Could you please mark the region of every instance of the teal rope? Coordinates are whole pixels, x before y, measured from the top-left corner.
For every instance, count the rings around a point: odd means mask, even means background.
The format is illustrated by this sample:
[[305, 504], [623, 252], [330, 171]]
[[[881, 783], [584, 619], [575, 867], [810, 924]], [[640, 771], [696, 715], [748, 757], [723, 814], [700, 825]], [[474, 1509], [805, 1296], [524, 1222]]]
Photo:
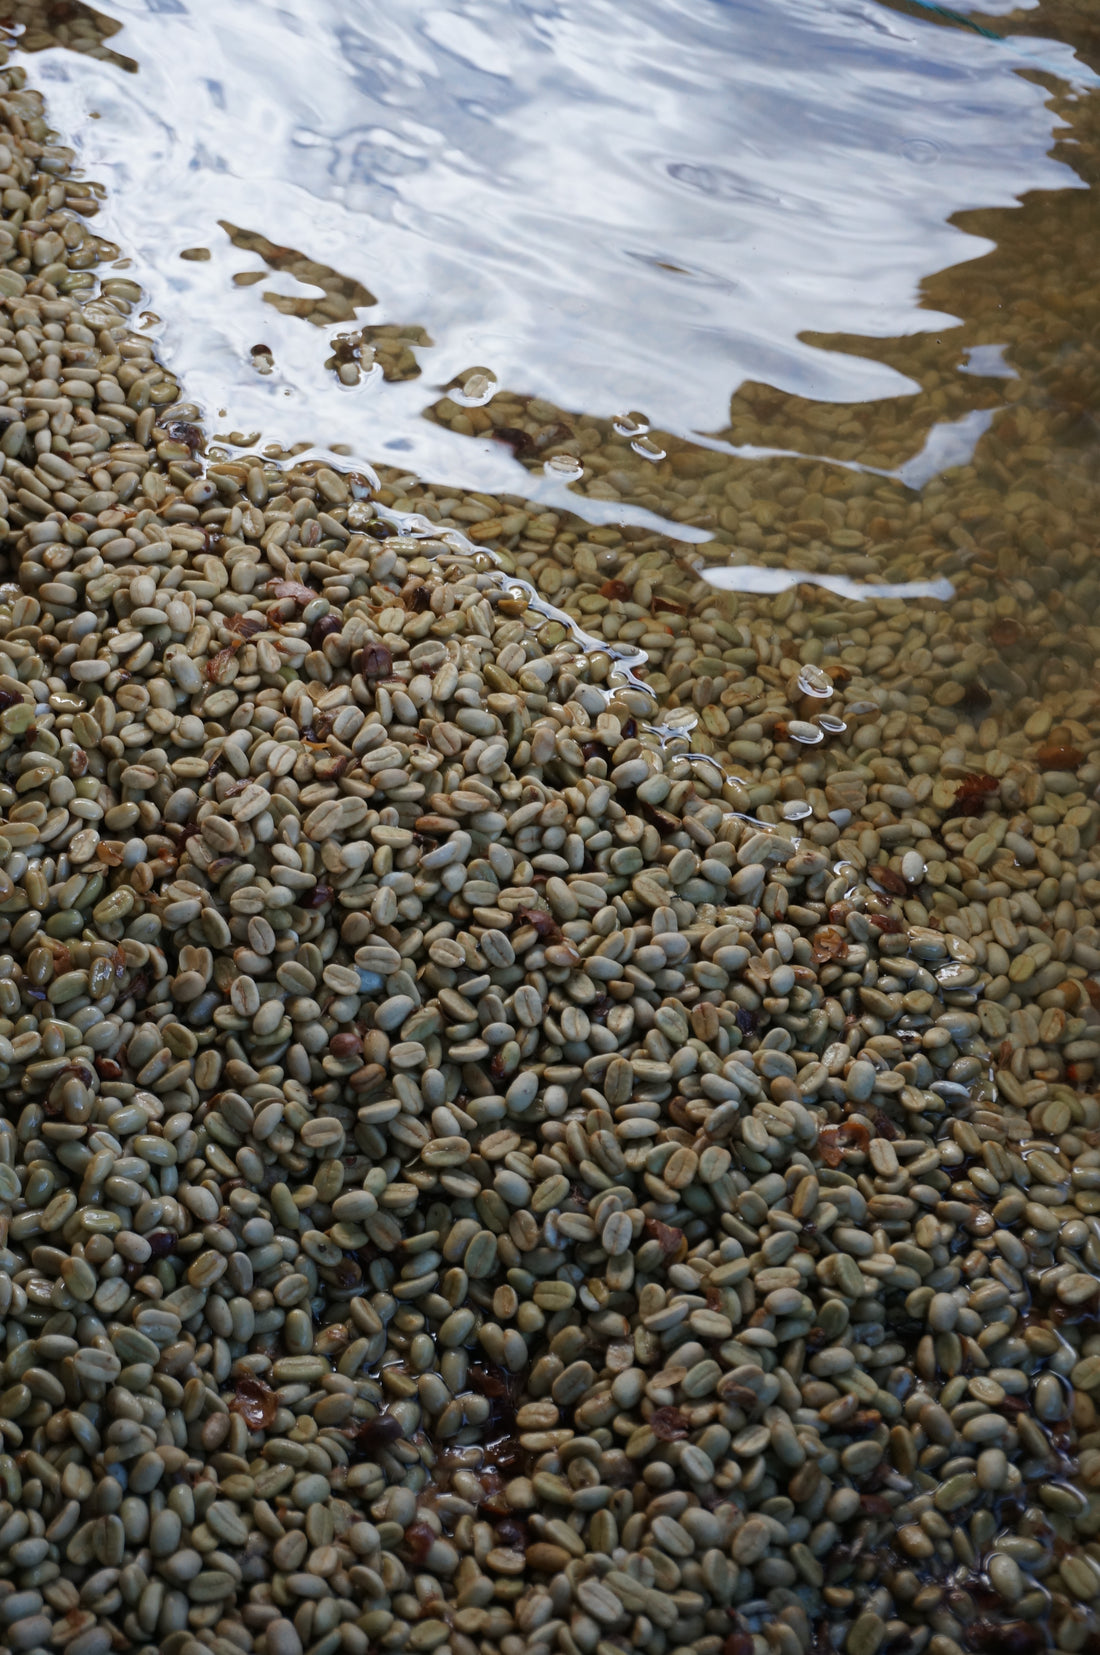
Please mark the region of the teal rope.
[[[913, 4], [948, 21], [964, 27], [987, 39], [1003, 44], [1020, 46], [1032, 38], [1028, 36], [1003, 36], [993, 30], [975, 22], [965, 15], [938, 4], [933, 0], [912, 0]], [[1041, 70], [1063, 80], [1071, 78], [1065, 66], [1057, 66], [1037, 56], [1029, 63], [1019, 65]], [[1073, 78], [1094, 89], [1100, 85], [1100, 79], [1092, 69], [1075, 59]]]
[[913, 3], [952, 22], [966, 27], [988, 39], [1003, 41], [1005, 37], [973, 21], [968, 17], [935, 3], [931, 0], [913, 0]]

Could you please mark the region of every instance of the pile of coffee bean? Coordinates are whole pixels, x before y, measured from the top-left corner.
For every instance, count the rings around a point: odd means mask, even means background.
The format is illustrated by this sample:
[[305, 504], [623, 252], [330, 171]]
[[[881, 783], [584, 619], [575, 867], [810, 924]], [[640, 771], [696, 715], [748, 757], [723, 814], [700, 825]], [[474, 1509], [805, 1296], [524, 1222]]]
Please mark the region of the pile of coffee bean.
[[[1089, 1649], [1099, 1634], [1100, 1102], [1094, 1094], [1100, 1000], [1100, 732], [1081, 684], [978, 764], [934, 708], [845, 694], [839, 731], [814, 722], [847, 670], [827, 647], [845, 628], [811, 625], [783, 640], [722, 610], [695, 569], [701, 613], [643, 586], [648, 552], [522, 502], [206, 449], [198, 414], [130, 321], [137, 286], [92, 273], [104, 250], [84, 224], [91, 198], [16, 65], [0, 71], [0, 455], [8, 584], [0, 592], [0, 1640], [18, 1655], [362, 1655], [407, 1650], [459, 1655], [857, 1655]], [[665, 624], [591, 633], [525, 577], [515, 558], [551, 545], [587, 577], [609, 548]], [[847, 621], [867, 680], [900, 614], [878, 609]], [[716, 743], [702, 753], [670, 692], [692, 676], [711, 687], [691, 698]], [[622, 644], [660, 655], [663, 685], [626, 665]], [[954, 680], [929, 626], [926, 672]]]

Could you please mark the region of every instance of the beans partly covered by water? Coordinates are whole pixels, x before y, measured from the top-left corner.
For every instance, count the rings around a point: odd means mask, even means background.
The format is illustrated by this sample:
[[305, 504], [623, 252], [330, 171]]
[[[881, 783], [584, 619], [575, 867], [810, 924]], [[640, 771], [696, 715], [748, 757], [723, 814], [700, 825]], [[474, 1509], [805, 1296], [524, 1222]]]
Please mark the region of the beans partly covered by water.
[[[579, 534], [518, 501], [432, 496], [388, 472], [375, 501], [469, 524], [472, 538], [588, 576], [608, 644], [639, 616], [670, 698], [700, 706], [712, 764], [653, 734], [657, 697], [526, 603], [483, 555], [402, 536], [370, 538], [359, 485], [324, 466], [202, 459], [195, 412], [126, 321], [138, 290], [114, 278], [86, 297], [99, 249], [22, 69], [3, 73], [4, 165], [31, 204], [0, 236], [0, 368], [10, 404], [0, 484], [15, 590], [0, 604], [0, 1642], [17, 1652], [366, 1655], [377, 1650], [747, 1655], [1088, 1648], [1097, 1636], [1100, 1128], [1095, 1072], [1100, 741], [1085, 702], [1029, 713], [1020, 741], [974, 765], [942, 719], [881, 710], [852, 666], [713, 611], [689, 583], [655, 598], [637, 542]], [[811, 754], [767, 732], [821, 700], [844, 693], [847, 721]]]

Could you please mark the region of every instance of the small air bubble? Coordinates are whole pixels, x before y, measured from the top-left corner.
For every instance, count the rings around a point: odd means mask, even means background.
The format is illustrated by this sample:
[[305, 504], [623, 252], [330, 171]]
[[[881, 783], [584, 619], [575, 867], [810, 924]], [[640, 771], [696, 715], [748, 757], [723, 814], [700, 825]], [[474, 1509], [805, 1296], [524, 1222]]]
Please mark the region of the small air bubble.
[[488, 402], [496, 391], [497, 383], [496, 376], [480, 370], [470, 374], [461, 387], [454, 387], [449, 393], [452, 400], [463, 406], [479, 406]]
[[788, 722], [787, 732], [790, 739], [808, 745], [816, 744], [823, 740], [823, 731], [815, 724], [798, 720]]
[[584, 468], [580, 461], [573, 456], [564, 454], [559, 454], [548, 458], [544, 463], [544, 472], [559, 480], [570, 481], [576, 480], [583, 476]]
[[801, 667], [796, 680], [797, 687], [805, 695], [820, 698], [829, 698], [834, 692], [833, 681], [821, 667], [813, 663], [807, 663]]
[[819, 714], [815, 721], [826, 734], [841, 734], [848, 728], [846, 722], [835, 715], [827, 714]]
[[782, 807], [782, 813], [785, 820], [793, 821], [804, 819], [812, 814], [812, 807], [807, 800], [791, 800], [785, 802]]
[[613, 430], [622, 437], [639, 438], [647, 435], [650, 428], [649, 423], [645, 416], [635, 411], [616, 415], [613, 421]]
[[630, 445], [633, 451], [643, 458], [654, 463], [658, 462], [664, 458], [666, 451], [659, 447], [655, 441], [647, 436], [634, 441]]

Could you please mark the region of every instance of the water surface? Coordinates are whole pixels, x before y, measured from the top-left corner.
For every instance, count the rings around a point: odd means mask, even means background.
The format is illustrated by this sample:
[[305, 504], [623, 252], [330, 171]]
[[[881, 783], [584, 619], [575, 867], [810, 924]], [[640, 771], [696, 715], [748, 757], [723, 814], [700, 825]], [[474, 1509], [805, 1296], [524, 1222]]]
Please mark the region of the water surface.
[[[101, 225], [133, 259], [172, 366], [217, 423], [271, 443], [317, 443], [471, 486], [531, 489], [505, 448], [426, 424], [421, 412], [459, 372], [483, 366], [505, 387], [599, 417], [636, 409], [656, 428], [685, 438], [727, 431], [732, 396], [748, 382], [825, 405], [895, 404], [919, 390], [919, 365], [877, 346], [886, 340], [945, 340], [961, 403], [938, 434], [925, 428], [886, 464], [914, 484], [970, 453], [988, 420], [957, 421], [979, 396], [973, 377], [1010, 375], [995, 341], [967, 360], [960, 307], [949, 292], [932, 306], [921, 279], [988, 252], [992, 240], [959, 215], [973, 208], [1011, 213], [1025, 193], [1079, 188], [1071, 166], [1052, 156], [1051, 74], [1021, 72], [1035, 60], [1082, 88], [1092, 76], [1067, 45], [1049, 39], [991, 38], [915, 6], [889, 7], [874, 0], [645, 0], [628, 11], [613, 3], [365, 3], [360, 0], [107, 0], [98, 13], [114, 27], [108, 60], [50, 48], [37, 62], [56, 121], [78, 138], [86, 171], [109, 189]], [[378, 373], [348, 390], [326, 366], [333, 336], [364, 325], [414, 325], [433, 344], [411, 347], [410, 378], [386, 384]], [[276, 251], [273, 264], [242, 246], [250, 237]]]

